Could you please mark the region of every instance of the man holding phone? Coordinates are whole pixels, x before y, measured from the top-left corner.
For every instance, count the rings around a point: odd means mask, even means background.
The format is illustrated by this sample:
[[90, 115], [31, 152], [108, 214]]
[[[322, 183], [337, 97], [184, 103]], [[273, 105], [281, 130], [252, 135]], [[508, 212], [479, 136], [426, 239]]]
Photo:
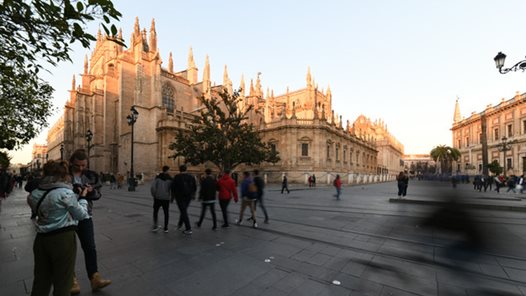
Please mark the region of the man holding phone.
[[[93, 201], [101, 198], [100, 189], [102, 185], [97, 173], [87, 169], [87, 155], [85, 149], [76, 149], [70, 157], [70, 172], [72, 176], [73, 191], [77, 194], [85, 190], [88, 191], [85, 198], [88, 202], [88, 213], [90, 218], [79, 221], [77, 229], [77, 235], [81, 244], [84, 254], [87, 273], [90, 280], [93, 292], [111, 284], [111, 280], [102, 279], [98, 271], [97, 260], [97, 255], [94, 237], [94, 226], [92, 218]], [[80, 286], [75, 276], [71, 291], [71, 295], [80, 293]]]

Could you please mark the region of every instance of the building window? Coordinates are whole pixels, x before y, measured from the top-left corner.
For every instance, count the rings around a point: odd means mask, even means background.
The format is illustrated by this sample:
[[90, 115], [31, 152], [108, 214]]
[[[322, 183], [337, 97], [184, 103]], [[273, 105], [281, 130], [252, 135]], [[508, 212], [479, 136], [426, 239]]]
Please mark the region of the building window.
[[164, 84], [162, 88], [162, 101], [163, 107], [165, 107], [166, 108], [168, 113], [173, 113], [174, 111], [174, 95], [175, 91], [173, 87], [168, 84]]
[[327, 160], [330, 160], [330, 144], [327, 145], [327, 149], [326, 156]]
[[335, 153], [336, 155], [335, 154], [336, 161], [339, 161], [339, 147], [336, 147]]
[[482, 144], [482, 133], [479, 133], [479, 144]]
[[526, 120], [524, 120], [523, 123], [523, 134], [526, 134]]
[[458, 139], [458, 143], [457, 147], [460, 148], [461, 148], [461, 141], [462, 140]]
[[343, 155], [343, 161], [346, 162], [347, 160], [346, 156], [347, 154], [346, 148], [345, 150], [344, 148]]
[[309, 155], [308, 150], [308, 143], [302, 143], [301, 146], [301, 155], [303, 156], [307, 156]]
[[508, 170], [513, 168], [512, 158], [507, 158], [506, 161], [506, 165], [507, 165], [506, 169]]
[[513, 131], [512, 124], [508, 124], [507, 127], [507, 135], [508, 137], [512, 137], [513, 135]]
[[468, 147], [469, 145], [469, 137], [466, 137], [465, 140], [465, 146]]
[[272, 153], [276, 153], [276, 144], [272, 143], [271, 142], [270, 146]]
[[499, 132], [498, 128], [495, 128], [494, 131], [494, 140], [499, 140]]

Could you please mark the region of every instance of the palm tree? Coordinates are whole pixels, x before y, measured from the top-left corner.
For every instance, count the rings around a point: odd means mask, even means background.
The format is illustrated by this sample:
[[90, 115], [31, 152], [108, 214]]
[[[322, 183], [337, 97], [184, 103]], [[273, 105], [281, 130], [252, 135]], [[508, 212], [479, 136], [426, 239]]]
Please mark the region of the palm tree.
[[460, 151], [458, 149], [444, 145], [440, 145], [431, 150], [430, 154], [433, 160], [440, 163], [440, 173], [443, 173], [443, 168], [446, 168], [446, 172], [451, 173], [451, 163], [454, 161], [458, 161], [461, 155]]

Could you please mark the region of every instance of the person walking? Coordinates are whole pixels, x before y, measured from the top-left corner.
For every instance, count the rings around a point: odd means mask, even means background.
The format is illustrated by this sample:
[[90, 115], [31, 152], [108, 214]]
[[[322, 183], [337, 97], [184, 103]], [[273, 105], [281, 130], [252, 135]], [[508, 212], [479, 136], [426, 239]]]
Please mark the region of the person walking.
[[286, 175], [284, 175], [282, 181], [282, 185], [281, 194], [283, 194], [284, 190], [286, 190], [288, 195], [290, 192], [288, 188], [288, 180]]
[[500, 187], [503, 186], [504, 182], [503, 180], [504, 180], [503, 176], [502, 175], [498, 175], [494, 177], [495, 185], [497, 193], [500, 193]]
[[339, 174], [337, 174], [335, 179], [333, 183], [334, 187], [335, 185], [336, 192], [335, 196], [337, 200], [340, 200], [341, 190], [342, 184], [341, 179]]
[[[87, 169], [87, 155], [85, 149], [76, 149], [70, 157], [70, 173], [72, 178], [73, 190], [78, 196], [83, 188], [87, 189], [86, 199], [88, 202], [88, 210], [89, 218], [85, 219], [79, 221], [76, 233], [79, 239], [84, 254], [86, 271], [93, 291], [101, 289], [111, 284], [111, 280], [103, 279], [98, 271], [97, 256], [97, 252], [95, 242], [93, 216], [93, 201], [98, 200], [102, 197], [100, 190], [102, 186], [99, 176], [96, 172]], [[71, 293], [76, 294], [80, 293], [80, 286], [76, 277], [74, 277]]]
[[240, 186], [241, 188], [242, 203], [241, 204], [239, 219], [237, 221], [237, 225], [241, 225], [243, 220], [243, 216], [245, 209], [247, 206], [250, 208], [252, 217], [253, 229], [258, 227], [256, 220], [256, 215], [255, 202], [257, 198], [257, 188], [253, 180], [250, 176], [249, 172], [245, 171], [243, 174], [243, 180]]
[[236, 203], [238, 202], [238, 195], [236, 186], [235, 181], [231, 178], [229, 170], [225, 170], [223, 174], [217, 183], [218, 198], [223, 218], [223, 222], [222, 227], [225, 228], [229, 227], [228, 210], [227, 212], [228, 206], [232, 198], [233, 198]]
[[162, 166], [162, 172], [156, 176], [150, 188], [151, 194], [154, 200], [153, 207], [153, 224], [152, 231], [156, 232], [161, 229], [158, 223], [158, 213], [160, 208], [162, 207], [164, 214], [164, 232], [168, 234], [169, 212], [169, 206], [171, 195], [172, 177], [168, 174], [169, 168], [168, 166]]
[[316, 187], [316, 177], [314, 173], [312, 176], [312, 186], [315, 187]]
[[515, 188], [516, 186], [516, 176], [514, 175], [512, 175], [508, 177], [507, 182], [508, 190], [505, 192], [508, 193], [511, 191], [513, 191], [513, 193], [517, 193]]
[[213, 221], [213, 225], [212, 230], [217, 230], [217, 225], [215, 209], [216, 194], [217, 188], [217, 183], [215, 179], [211, 174], [213, 172], [209, 169], [205, 169], [205, 178], [202, 179], [200, 188], [199, 197], [201, 201], [202, 208], [201, 209], [201, 214], [198, 222], [196, 223], [197, 227], [201, 227], [205, 214], [207, 208], [209, 208], [212, 216]]
[[263, 179], [259, 174], [259, 170], [255, 169], [253, 172], [254, 174], [253, 181], [257, 188], [257, 191], [256, 206], [259, 205], [259, 206], [262, 210], [265, 218], [264, 223], [267, 224], [269, 223], [269, 219], [268, 215], [263, 199], [265, 183]]
[[52, 160], [45, 163], [43, 169], [44, 177], [38, 188], [32, 191], [29, 201], [32, 211], [38, 214], [35, 224], [37, 234], [33, 243], [34, 263], [34, 278], [31, 292], [31, 296], [48, 296], [52, 286], [54, 295], [70, 295], [74, 274], [77, 248], [75, 234], [75, 230], [79, 220], [89, 219], [86, 197], [89, 190], [85, 187], [79, 194], [79, 200], [73, 191], [68, 172], [68, 165], [66, 161], [57, 162]]
[[407, 190], [409, 179], [406, 173], [402, 171], [401, 171], [397, 177], [396, 180], [397, 180], [398, 190], [398, 194], [399, 198], [405, 197], [407, 193]]
[[178, 229], [180, 229], [184, 223], [185, 229], [182, 234], [188, 235], [192, 234], [192, 230], [187, 211], [191, 201], [195, 196], [197, 189], [195, 178], [191, 175], [186, 172], [187, 168], [186, 165], [181, 165], [179, 168], [180, 173], [175, 176], [172, 183], [172, 200], [175, 199], [177, 205], [180, 212], [180, 216], [178, 224]]

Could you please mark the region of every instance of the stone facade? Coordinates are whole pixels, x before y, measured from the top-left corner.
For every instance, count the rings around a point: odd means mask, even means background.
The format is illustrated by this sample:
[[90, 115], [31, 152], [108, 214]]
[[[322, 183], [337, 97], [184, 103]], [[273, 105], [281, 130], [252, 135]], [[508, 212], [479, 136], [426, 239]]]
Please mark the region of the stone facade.
[[[482, 173], [484, 153], [487, 153], [487, 162], [490, 163], [496, 159], [502, 166], [506, 161], [506, 170], [508, 175], [512, 174], [519, 175], [526, 171], [526, 94], [515, 93], [517, 94], [509, 100], [503, 99], [495, 106], [489, 105], [480, 113], [473, 112], [468, 118], [461, 118], [459, 103], [457, 99], [455, 109], [452, 130], [453, 147], [459, 149], [461, 153], [461, 157], [459, 162], [455, 164], [454, 169], [460, 173], [470, 174], [472, 175]], [[506, 141], [511, 149], [504, 153], [502, 150], [503, 137], [506, 137]], [[486, 130], [485, 135], [485, 140], [483, 130]], [[484, 144], [488, 147], [483, 148]]]
[[[198, 82], [198, 70], [190, 47], [186, 69], [174, 72], [171, 52], [165, 68], [157, 48], [157, 37], [153, 20], [147, 39], [146, 29], [141, 30], [137, 19], [128, 50], [103, 38], [99, 31], [96, 45], [91, 58], [85, 58], [81, 84], [77, 85], [74, 76], [71, 93], [62, 117], [52, 128], [47, 136], [52, 158], [60, 158], [60, 144], [64, 144], [65, 159], [77, 148], [86, 148], [85, 132], [89, 129], [94, 133], [89, 165], [96, 171], [124, 173], [130, 170], [130, 160], [131, 128], [125, 119], [133, 105], [140, 114], [134, 126], [134, 171], [151, 179], [165, 163], [174, 169], [185, 160], [169, 158], [172, 152], [168, 147], [179, 129], [185, 129], [194, 117], [200, 114], [199, 96], [210, 97], [224, 89], [232, 93], [232, 84], [225, 65], [222, 86], [212, 86], [208, 56], [204, 66], [202, 80]], [[245, 88], [245, 80], [241, 78], [241, 108], [254, 105], [248, 119], [260, 132], [264, 141], [269, 141], [280, 154], [281, 162], [274, 164], [262, 164], [260, 167], [268, 181], [279, 181], [285, 173], [291, 181], [306, 182], [308, 174], [316, 174], [318, 182], [332, 182], [336, 174], [340, 174], [351, 183], [371, 182], [391, 179], [399, 170], [404, 147], [388, 132], [384, 122], [373, 122], [361, 115], [351, 126], [349, 122], [343, 127], [342, 118], [332, 111], [332, 95], [329, 87], [326, 91], [317, 89], [308, 69], [305, 88], [276, 96], [268, 89], [264, 97], [259, 74], [255, 83], [251, 79], [249, 88]], [[202, 170], [201, 166], [190, 169], [194, 171]]]

